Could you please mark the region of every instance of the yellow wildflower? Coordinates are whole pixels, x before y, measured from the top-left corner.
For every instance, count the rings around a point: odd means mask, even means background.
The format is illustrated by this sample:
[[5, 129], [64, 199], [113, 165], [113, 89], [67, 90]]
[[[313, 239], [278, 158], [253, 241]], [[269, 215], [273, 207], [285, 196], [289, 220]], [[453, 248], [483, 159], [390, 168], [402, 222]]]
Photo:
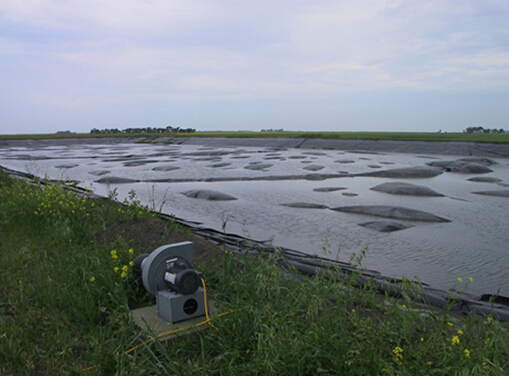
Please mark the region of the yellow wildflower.
[[95, 281], [95, 277], [93, 275], [90, 279], [91, 282], [94, 282]]
[[473, 282], [473, 278], [471, 277], [469, 277], [469, 282], [473, 283], [471, 282]]
[[122, 270], [124, 273], [127, 272], [128, 268], [127, 264], [126, 266], [125, 264], [122, 268]]
[[452, 341], [452, 345], [458, 345], [460, 344], [460, 340], [458, 336], [453, 336]]
[[393, 349], [393, 352], [396, 358], [396, 360], [401, 360], [403, 357], [403, 350], [402, 348], [398, 346]]
[[460, 335], [464, 334], [462, 330], [458, 330], [457, 334], [458, 333]]
[[125, 278], [127, 274], [124, 272], [121, 273], [121, 278]]
[[113, 271], [114, 269], [114, 272], [118, 272], [119, 270], [119, 268], [118, 267], [114, 267]]
[[134, 262], [132, 261], [130, 261], [129, 264], [130, 267], [133, 267], [134, 266]]
[[470, 359], [471, 358], [470, 353], [471, 352], [467, 349], [465, 349], [464, 352], [465, 356]]
[[462, 278], [459, 277], [457, 280], [460, 284], [462, 282]]
[[118, 259], [118, 256], [116, 250], [112, 250], [111, 253], [110, 251], [112, 259]]
[[128, 253], [132, 255], [134, 252], [134, 251], [131, 247], [128, 251]]

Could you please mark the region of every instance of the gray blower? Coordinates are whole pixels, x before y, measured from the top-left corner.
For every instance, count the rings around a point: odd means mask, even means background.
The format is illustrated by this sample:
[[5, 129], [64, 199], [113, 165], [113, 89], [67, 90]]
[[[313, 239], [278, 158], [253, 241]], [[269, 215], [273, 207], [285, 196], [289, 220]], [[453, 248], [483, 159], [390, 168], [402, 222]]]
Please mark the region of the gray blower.
[[156, 297], [158, 314], [160, 318], [170, 323], [174, 323], [205, 315], [205, 308], [204, 291], [201, 285], [202, 274], [192, 269], [192, 260], [195, 254], [194, 244], [188, 241], [179, 243], [161, 246], [149, 254], [139, 255], [134, 261], [134, 269], [141, 273], [143, 284], [147, 291]]

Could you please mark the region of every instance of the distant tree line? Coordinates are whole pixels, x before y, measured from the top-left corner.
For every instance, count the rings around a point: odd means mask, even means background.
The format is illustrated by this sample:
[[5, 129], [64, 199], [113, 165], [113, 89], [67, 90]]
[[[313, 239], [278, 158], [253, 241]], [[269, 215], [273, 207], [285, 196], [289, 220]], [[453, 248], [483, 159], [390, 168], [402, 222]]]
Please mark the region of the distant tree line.
[[261, 132], [284, 132], [284, 129], [261, 129]]
[[499, 129], [486, 129], [481, 126], [477, 126], [475, 127], [469, 127], [464, 130], [463, 133], [477, 133], [494, 134], [498, 134], [507, 133], [507, 131], [501, 128]]
[[148, 127], [140, 128], [128, 128], [121, 130], [116, 128], [108, 129], [100, 129], [94, 128], [89, 132], [92, 134], [128, 134], [151, 133], [192, 133], [196, 132], [196, 129], [190, 128], [184, 128], [168, 126], [165, 128]]

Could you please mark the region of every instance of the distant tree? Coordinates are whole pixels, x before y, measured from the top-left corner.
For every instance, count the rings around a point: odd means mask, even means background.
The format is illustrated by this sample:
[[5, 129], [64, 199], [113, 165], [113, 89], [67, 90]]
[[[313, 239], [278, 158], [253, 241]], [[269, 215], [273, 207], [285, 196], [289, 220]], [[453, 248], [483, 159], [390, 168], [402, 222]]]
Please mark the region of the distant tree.
[[490, 129], [486, 128], [486, 129], [481, 126], [476, 126], [478, 127], [469, 127], [464, 130], [463, 133], [475, 133], [494, 134], [499, 134], [506, 133], [507, 131], [501, 128], [499, 129]]
[[100, 130], [100, 129], [94, 128], [89, 132], [92, 134], [116, 134], [121, 133], [128, 134], [151, 133], [156, 133], [160, 134], [165, 133], [192, 133], [196, 132], [196, 129], [190, 128], [181, 129], [180, 127], [173, 127], [168, 125], [167, 127], [163, 128], [150, 127], [138, 128], [128, 128], [121, 130], [115, 129], [117, 128], [111, 129], [104, 129]]
[[469, 127], [464, 130], [464, 133], [482, 133], [484, 132], [484, 128], [482, 126], [479, 126], [475, 127]]
[[284, 132], [284, 129], [261, 129], [261, 132]]

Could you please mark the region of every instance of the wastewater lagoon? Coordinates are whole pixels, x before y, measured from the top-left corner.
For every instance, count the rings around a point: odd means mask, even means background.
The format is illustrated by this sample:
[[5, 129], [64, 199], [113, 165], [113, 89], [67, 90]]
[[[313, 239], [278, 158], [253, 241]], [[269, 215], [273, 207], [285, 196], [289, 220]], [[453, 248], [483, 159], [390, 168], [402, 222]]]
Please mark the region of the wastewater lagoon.
[[208, 228], [240, 235], [309, 254], [345, 261], [365, 250], [364, 266], [390, 276], [417, 279], [439, 289], [462, 288], [457, 279], [474, 279], [467, 290], [473, 294], [489, 293], [509, 296], [509, 281], [505, 275], [509, 263], [509, 222], [506, 217], [509, 204], [509, 158], [503, 153], [462, 151], [454, 154], [454, 148], [440, 145], [439, 149], [419, 144], [406, 148], [370, 146], [354, 147], [350, 144], [331, 147], [317, 144], [305, 147], [301, 142], [258, 140], [233, 141], [201, 139], [141, 143], [133, 139], [89, 139], [77, 141], [12, 141], [0, 143], [0, 166], [42, 177], [71, 179], [103, 196], [114, 196], [121, 201], [134, 196], [150, 207]]

